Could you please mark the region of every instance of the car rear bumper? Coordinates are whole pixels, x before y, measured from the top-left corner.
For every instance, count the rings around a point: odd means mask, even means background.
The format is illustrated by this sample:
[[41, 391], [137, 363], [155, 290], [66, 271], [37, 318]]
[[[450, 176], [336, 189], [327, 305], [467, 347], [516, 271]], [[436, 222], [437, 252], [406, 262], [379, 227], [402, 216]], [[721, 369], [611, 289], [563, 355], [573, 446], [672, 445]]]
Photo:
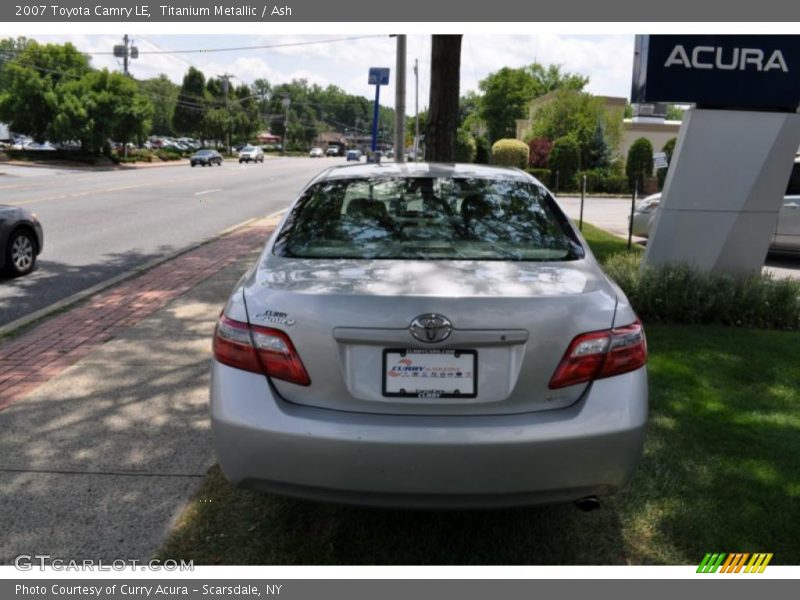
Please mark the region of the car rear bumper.
[[593, 383], [580, 401], [565, 409], [515, 415], [476, 417], [422, 417], [349, 413], [295, 405], [279, 398], [265, 377], [213, 362], [211, 393], [212, 424], [218, 461], [226, 477], [236, 485], [291, 496], [364, 505], [414, 507], [472, 507], [507, 506], [575, 500], [586, 496], [611, 494], [629, 481], [641, 456], [647, 417], [647, 378], [645, 369]]

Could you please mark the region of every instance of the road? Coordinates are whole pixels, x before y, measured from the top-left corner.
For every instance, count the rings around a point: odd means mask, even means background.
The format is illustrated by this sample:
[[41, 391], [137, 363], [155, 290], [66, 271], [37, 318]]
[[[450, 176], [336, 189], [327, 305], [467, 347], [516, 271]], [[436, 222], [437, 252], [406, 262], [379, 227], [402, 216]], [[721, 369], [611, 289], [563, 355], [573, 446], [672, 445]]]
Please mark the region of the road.
[[183, 166], [100, 171], [73, 169], [0, 166], [0, 201], [5, 204], [24, 206], [38, 215], [45, 229], [45, 244], [36, 271], [27, 277], [14, 279], [0, 278], [0, 326], [26, 315], [133, 268], [208, 238], [232, 226], [254, 217], [261, 217], [285, 208], [309, 179], [325, 167], [345, 163], [344, 159], [271, 158], [260, 164], [225, 163], [223, 167], [193, 168]]

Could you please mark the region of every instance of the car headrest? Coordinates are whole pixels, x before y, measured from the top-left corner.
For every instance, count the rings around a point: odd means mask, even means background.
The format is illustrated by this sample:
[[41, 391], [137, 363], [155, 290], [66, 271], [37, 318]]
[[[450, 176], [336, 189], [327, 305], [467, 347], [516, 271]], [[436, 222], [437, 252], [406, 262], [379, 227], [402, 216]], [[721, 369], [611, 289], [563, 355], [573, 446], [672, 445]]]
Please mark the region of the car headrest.
[[380, 220], [387, 218], [387, 212], [385, 204], [381, 201], [371, 200], [367, 198], [355, 198], [350, 201], [346, 210], [346, 214], [351, 217], [362, 218], [370, 218]]

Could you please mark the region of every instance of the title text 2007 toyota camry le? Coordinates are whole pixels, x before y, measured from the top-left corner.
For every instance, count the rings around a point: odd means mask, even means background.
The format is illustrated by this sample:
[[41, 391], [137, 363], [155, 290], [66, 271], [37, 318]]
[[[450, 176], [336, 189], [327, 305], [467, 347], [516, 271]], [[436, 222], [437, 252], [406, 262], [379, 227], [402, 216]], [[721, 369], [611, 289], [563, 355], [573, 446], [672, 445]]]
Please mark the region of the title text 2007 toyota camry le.
[[590, 507], [598, 496], [614, 492], [629, 480], [641, 455], [647, 416], [646, 344], [642, 325], [621, 290], [603, 274], [586, 244], [543, 186], [521, 170], [423, 163], [344, 166], [326, 170], [308, 184], [226, 304], [215, 331], [211, 392], [212, 425], [219, 465], [233, 484], [285, 495], [358, 504], [410, 507], [484, 507], [567, 501]]

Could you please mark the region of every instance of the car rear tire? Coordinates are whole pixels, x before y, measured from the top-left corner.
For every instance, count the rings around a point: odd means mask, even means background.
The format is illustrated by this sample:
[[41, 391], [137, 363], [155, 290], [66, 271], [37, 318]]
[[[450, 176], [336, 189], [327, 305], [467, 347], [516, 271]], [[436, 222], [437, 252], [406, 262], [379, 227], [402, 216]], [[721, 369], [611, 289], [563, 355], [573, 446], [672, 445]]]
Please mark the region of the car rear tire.
[[34, 269], [36, 261], [36, 242], [31, 232], [23, 229], [12, 232], [7, 245], [6, 251], [7, 262], [6, 267], [9, 273], [13, 276], [22, 276], [28, 274]]

